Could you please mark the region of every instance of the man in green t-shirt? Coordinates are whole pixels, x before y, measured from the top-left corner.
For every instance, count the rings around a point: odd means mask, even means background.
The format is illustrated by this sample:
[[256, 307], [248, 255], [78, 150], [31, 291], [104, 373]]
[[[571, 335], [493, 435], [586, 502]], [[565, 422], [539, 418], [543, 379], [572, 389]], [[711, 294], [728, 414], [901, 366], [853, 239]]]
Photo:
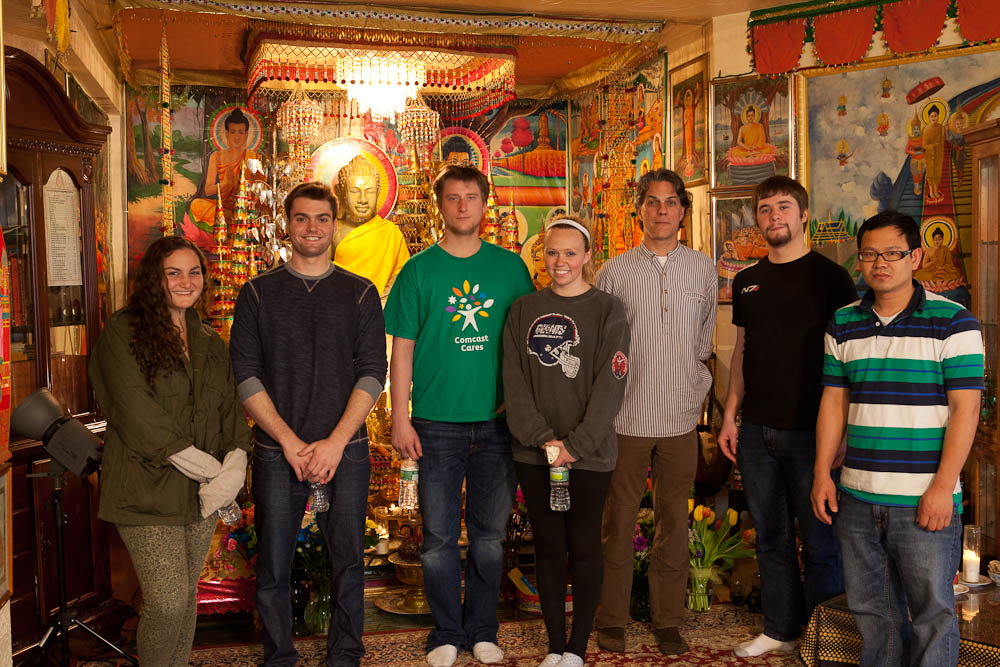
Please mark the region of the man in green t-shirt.
[[[504, 531], [516, 483], [512, 462], [511, 439], [503, 414], [501, 376], [502, 332], [508, 309], [515, 300], [533, 289], [525, 264], [516, 254], [480, 240], [479, 231], [489, 189], [487, 178], [474, 167], [449, 165], [436, 177], [434, 188], [446, 230], [443, 240], [407, 260], [390, 293], [385, 312], [387, 331], [393, 338], [389, 388], [393, 407], [392, 445], [405, 458], [419, 461], [418, 495], [422, 513], [424, 538], [422, 557], [424, 584], [435, 625], [427, 640], [427, 663], [433, 667], [451, 667], [461, 649], [470, 648], [478, 661], [489, 665], [503, 661], [503, 653], [496, 643], [498, 624], [496, 612], [501, 575]], [[465, 521], [469, 540], [463, 609], [461, 587], [460, 527], [463, 481], [466, 487]], [[406, 412], [412, 381], [412, 419]]]

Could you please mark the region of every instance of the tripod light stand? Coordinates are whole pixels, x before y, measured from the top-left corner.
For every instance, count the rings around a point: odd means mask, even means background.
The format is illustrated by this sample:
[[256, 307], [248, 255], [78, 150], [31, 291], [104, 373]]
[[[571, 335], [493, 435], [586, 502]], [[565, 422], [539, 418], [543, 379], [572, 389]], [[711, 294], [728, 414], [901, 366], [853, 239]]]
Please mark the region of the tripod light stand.
[[52, 640], [59, 636], [61, 648], [60, 666], [66, 667], [70, 664], [69, 633], [73, 628], [80, 628], [123, 658], [138, 667], [138, 661], [91, 628], [76, 616], [76, 612], [68, 609], [66, 587], [66, 567], [64, 543], [63, 477], [67, 470], [83, 478], [98, 468], [100, 463], [99, 440], [80, 422], [66, 415], [60, 403], [46, 388], [35, 391], [17, 406], [11, 417], [11, 429], [25, 436], [41, 440], [52, 459], [49, 472], [31, 476], [52, 477], [54, 484], [52, 499], [54, 518], [59, 611], [39, 641], [33, 646], [35, 664], [42, 664]]

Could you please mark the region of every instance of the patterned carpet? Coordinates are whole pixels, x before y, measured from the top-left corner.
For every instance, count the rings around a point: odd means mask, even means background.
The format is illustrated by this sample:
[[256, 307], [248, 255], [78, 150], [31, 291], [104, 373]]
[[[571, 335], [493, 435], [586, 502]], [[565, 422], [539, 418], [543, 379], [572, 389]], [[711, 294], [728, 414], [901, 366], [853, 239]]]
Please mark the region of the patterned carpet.
[[[755, 636], [761, 627], [762, 617], [749, 612], [744, 608], [718, 603], [708, 612], [701, 614], [689, 614], [682, 632], [692, 649], [684, 655], [668, 659], [661, 654], [647, 625], [632, 622], [627, 631], [628, 652], [624, 655], [600, 651], [596, 644], [596, 632], [592, 637], [588, 650], [587, 664], [596, 667], [656, 665], [694, 666], [725, 665], [765, 665], [769, 667], [801, 665], [797, 657], [790, 654], [775, 654], [754, 658], [736, 658], [731, 651], [739, 643]], [[368, 652], [361, 664], [400, 667], [425, 667], [423, 652], [426, 630], [389, 632], [365, 635], [365, 641]], [[539, 620], [505, 622], [500, 625], [499, 643], [506, 653], [504, 664], [509, 667], [535, 667], [545, 655], [547, 645], [543, 623]], [[259, 644], [252, 645], [200, 648], [193, 651], [190, 664], [196, 667], [248, 667], [259, 664], [262, 655]], [[310, 638], [295, 641], [305, 667], [317, 667], [324, 664], [325, 638]], [[460, 653], [456, 666], [479, 665], [468, 652]], [[80, 663], [81, 667], [108, 667], [106, 662]]]

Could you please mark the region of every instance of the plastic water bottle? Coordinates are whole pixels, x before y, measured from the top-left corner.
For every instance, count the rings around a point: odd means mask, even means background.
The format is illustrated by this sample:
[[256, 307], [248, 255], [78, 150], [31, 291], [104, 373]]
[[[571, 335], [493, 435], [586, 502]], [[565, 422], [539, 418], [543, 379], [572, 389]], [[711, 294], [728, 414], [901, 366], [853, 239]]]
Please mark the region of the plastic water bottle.
[[330, 507], [327, 487], [324, 483], [312, 482], [310, 486], [311, 493], [310, 506], [312, 513], [320, 513], [328, 511]]
[[558, 467], [550, 467], [550, 509], [554, 511], [567, 511], [570, 507], [569, 482], [569, 469], [563, 465]]
[[242, 516], [242, 512], [240, 507], [237, 502], [234, 500], [227, 505], [218, 510], [218, 517], [226, 524], [232, 526], [237, 524], [240, 520]]
[[418, 489], [419, 467], [416, 461], [407, 459], [402, 462], [400, 473], [399, 492], [399, 498], [398, 503], [401, 509], [407, 511], [417, 509], [419, 504], [418, 499]]

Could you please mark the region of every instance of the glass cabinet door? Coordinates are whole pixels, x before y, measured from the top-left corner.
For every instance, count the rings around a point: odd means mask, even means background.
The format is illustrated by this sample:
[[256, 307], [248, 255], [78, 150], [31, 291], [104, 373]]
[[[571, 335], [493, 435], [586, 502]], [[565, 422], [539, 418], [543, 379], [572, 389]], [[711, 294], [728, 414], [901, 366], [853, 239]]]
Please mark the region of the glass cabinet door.
[[49, 370], [51, 391], [72, 414], [88, 412], [90, 408], [88, 395], [86, 366], [88, 347], [86, 331], [83, 283], [83, 248], [80, 193], [68, 171], [57, 168], [50, 175], [44, 187], [47, 298], [48, 306], [46, 314], [49, 338]]
[[979, 246], [976, 250], [979, 260], [976, 290], [978, 316], [982, 324], [986, 357], [985, 391], [983, 395], [981, 426], [993, 429], [997, 424], [997, 384], [996, 380], [998, 340], [998, 229], [997, 218], [1000, 183], [998, 156], [994, 154], [978, 159], [976, 165], [978, 172], [979, 192], [977, 217]]

